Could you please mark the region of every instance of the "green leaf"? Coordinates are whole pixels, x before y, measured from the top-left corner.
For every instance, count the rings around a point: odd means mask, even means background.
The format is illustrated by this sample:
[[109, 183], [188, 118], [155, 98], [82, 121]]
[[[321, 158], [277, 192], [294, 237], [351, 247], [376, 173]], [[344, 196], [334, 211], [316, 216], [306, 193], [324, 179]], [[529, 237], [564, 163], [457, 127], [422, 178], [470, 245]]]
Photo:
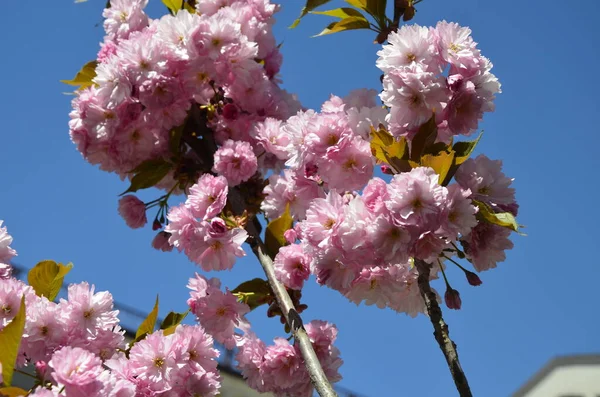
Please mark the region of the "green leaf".
[[300, 15], [293, 23], [289, 28], [292, 29], [296, 27], [297, 27], [300, 22], [301, 17], [302, 18], [310, 12], [318, 7], [327, 3], [331, 1], [332, 0], [307, 0], [306, 4], [303, 8]]
[[188, 309], [186, 312], [180, 313], [174, 312], [170, 312], [161, 323], [160, 329], [164, 330], [163, 333], [165, 335], [169, 335], [175, 332], [176, 327], [183, 321], [190, 311]]
[[437, 137], [437, 126], [435, 118], [435, 113], [433, 113], [431, 118], [427, 122], [420, 126], [417, 134], [413, 138], [411, 142], [411, 146], [410, 159], [418, 163], [422, 155], [426, 152], [427, 148], [434, 144]]
[[82, 90], [86, 88], [95, 84], [92, 80], [96, 77], [96, 72], [95, 70], [98, 64], [97, 61], [90, 61], [84, 65], [72, 80], [59, 80], [63, 83], [74, 86], [78, 86], [78, 90]]
[[259, 278], [257, 278], [244, 282], [230, 292], [238, 297], [238, 301], [245, 303], [253, 310], [257, 307], [269, 302], [272, 300], [272, 294], [271, 289], [267, 281]]
[[396, 172], [401, 172], [410, 171], [411, 167], [407, 160], [408, 160], [408, 145], [405, 137], [403, 137], [399, 140], [397, 140], [381, 125], [379, 129], [371, 128], [371, 133], [372, 137], [371, 142], [371, 152], [378, 162], [386, 163], [393, 167]]
[[519, 232], [519, 226], [515, 218], [512, 213], [506, 212], [499, 213], [495, 213], [492, 208], [485, 203], [477, 200], [472, 200], [475, 205], [480, 209], [477, 214], [479, 218], [484, 220], [489, 223], [508, 228], [516, 232]]
[[426, 167], [431, 167], [439, 176], [439, 184], [443, 184], [449, 171], [454, 163], [455, 151], [451, 151], [449, 152], [441, 152], [436, 155], [424, 155], [421, 159], [420, 165]]
[[385, 0], [344, 0], [349, 4], [365, 11], [371, 15], [379, 24], [381, 29], [384, 26], [381, 26], [385, 19], [386, 3], [388, 2]]
[[45, 296], [48, 300], [53, 301], [60, 291], [65, 276], [73, 267], [72, 263], [65, 265], [50, 260], [46, 260], [40, 262], [28, 272], [28, 283], [34, 290], [38, 296]]
[[2, 363], [2, 371], [3, 381], [6, 386], [10, 386], [11, 384], [19, 348], [23, 333], [26, 318], [25, 297], [23, 296], [21, 300], [19, 311], [8, 325], [0, 331], [0, 363]]
[[322, 32], [312, 37], [316, 37], [336, 33], [344, 31], [362, 29], [370, 29], [370, 24], [363, 15], [359, 17], [348, 17], [336, 22], [329, 24]]
[[265, 233], [265, 242], [267, 254], [273, 259], [281, 247], [288, 244], [284, 237], [284, 232], [291, 228], [293, 223], [293, 219], [290, 213], [289, 203], [288, 205], [287, 203], [285, 211], [282, 216], [270, 222], [267, 227]]
[[182, 9], [183, 4], [183, 0], [162, 0], [162, 2], [169, 10], [171, 14], [176, 14], [178, 11]]
[[330, 16], [340, 19], [344, 19], [344, 18], [353, 16], [358, 17], [365, 17], [358, 10], [351, 8], [347, 8], [340, 8], [324, 11], [312, 11], [311, 14], [314, 14]]
[[459, 165], [466, 161], [470, 156], [474, 150], [481, 138], [483, 133], [483, 130], [479, 135], [476, 140], [472, 141], [463, 141], [457, 142], [453, 145], [453, 149], [456, 153], [456, 157], [455, 164]]
[[146, 318], [141, 324], [137, 330], [136, 333], [135, 341], [138, 341], [144, 338], [148, 334], [153, 333], [155, 325], [157, 321], [158, 313], [159, 299], [157, 294], [156, 302], [153, 309]]
[[23, 389], [16, 387], [2, 387], [4, 388], [0, 388], [0, 396], [11, 397], [17, 397], [26, 396], [30, 393], [29, 392]]
[[133, 170], [134, 175], [131, 180], [130, 187], [120, 195], [123, 195], [129, 192], [134, 192], [138, 190], [148, 188], [153, 186], [160, 182], [169, 172], [174, 165], [163, 159], [152, 159], [144, 162]]

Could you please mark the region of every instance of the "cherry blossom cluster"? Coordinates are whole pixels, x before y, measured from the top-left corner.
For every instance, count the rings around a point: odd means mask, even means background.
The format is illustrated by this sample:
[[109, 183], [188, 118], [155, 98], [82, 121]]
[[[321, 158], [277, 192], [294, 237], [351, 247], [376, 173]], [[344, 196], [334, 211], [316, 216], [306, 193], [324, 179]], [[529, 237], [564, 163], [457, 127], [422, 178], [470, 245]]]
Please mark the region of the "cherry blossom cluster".
[[454, 135], [469, 135], [475, 131], [484, 113], [494, 110], [495, 94], [500, 93], [500, 85], [497, 78], [490, 72], [493, 64], [481, 54], [471, 36], [471, 29], [443, 21], [437, 24], [435, 28], [429, 28], [416, 25], [406, 25], [388, 36], [388, 42], [378, 54], [377, 66], [384, 72], [383, 83], [383, 91], [380, 96], [385, 105], [391, 109], [387, 118], [391, 133], [395, 136], [406, 136], [411, 139], [422, 124], [429, 120], [434, 111], [438, 128], [438, 140], [446, 142]]
[[57, 303], [36, 295], [33, 289], [15, 278], [0, 280], [0, 330], [12, 320], [19, 310], [22, 296], [25, 296], [26, 322], [18, 360], [20, 366], [41, 361], [47, 362], [54, 351], [64, 346], [81, 347], [104, 359], [108, 358], [120, 348], [124, 347], [124, 332], [119, 326], [118, 311], [113, 310], [113, 299], [109, 292], [96, 292], [94, 287], [85, 282], [68, 286], [68, 299], [62, 299]]
[[[270, 117], [284, 120], [299, 109], [297, 101], [278, 86], [277, 74], [281, 64], [281, 56], [271, 30], [278, 7], [264, 0], [215, 2], [211, 1], [197, 1], [197, 14], [186, 10], [154, 20], [148, 19], [143, 10], [148, 0], [112, 0], [111, 7], [104, 10], [106, 36], [99, 55], [92, 86], [78, 92], [73, 102], [70, 125], [71, 138], [86, 159], [106, 171], [115, 172], [124, 177], [145, 160], [169, 157], [169, 131], [184, 122], [192, 105], [212, 108], [210, 123], [219, 146], [229, 139], [235, 141], [251, 141], [250, 131], [256, 123]], [[165, 177], [159, 187], [171, 187], [173, 178]], [[262, 156], [263, 161], [269, 162], [269, 156]]]
[[123, 353], [116, 353], [105, 361], [85, 348], [66, 346], [55, 351], [49, 362], [36, 362], [36, 371], [45, 386], [36, 389], [31, 395], [40, 396], [110, 397], [115, 396], [127, 397], [142, 396], [184, 396], [199, 395], [212, 397], [217, 395], [220, 387], [220, 375], [218, 374], [216, 358], [220, 354], [213, 347], [213, 339], [199, 326], [179, 325], [172, 334], [166, 335], [160, 330], [150, 334], [142, 340], [133, 344], [128, 357]]
[[222, 176], [214, 176], [210, 174], [203, 174], [198, 181], [189, 190], [189, 194], [185, 202], [176, 207], [171, 208], [168, 214], [168, 224], [164, 231], [170, 234], [168, 243], [186, 254], [193, 262], [201, 266], [205, 271], [231, 269], [237, 258], [246, 255], [241, 247], [247, 238], [248, 234], [245, 229], [228, 225], [223, 218], [218, 216], [224, 208], [227, 201], [228, 187], [227, 179]]
[[509, 229], [487, 223], [476, 219], [477, 208], [471, 199], [485, 203], [498, 212], [509, 211], [516, 215], [517, 207], [511, 182], [501, 171], [501, 163], [481, 155], [465, 162], [456, 175], [457, 182], [446, 187], [439, 184], [438, 175], [431, 168], [421, 167], [394, 176], [389, 183], [379, 178], [371, 179], [361, 194], [339, 192], [332, 189], [322, 198], [312, 199], [304, 218], [285, 234], [290, 243], [301, 242], [281, 248], [274, 261], [277, 276], [288, 288], [300, 290], [312, 271], [318, 283], [338, 290], [353, 302], [386, 307], [414, 316], [425, 308], [416, 283], [418, 274], [411, 261], [419, 259], [433, 264], [431, 277], [435, 278], [444, 261], [458, 252], [457, 242], [463, 246], [467, 257], [478, 271], [487, 270], [506, 258], [503, 251], [512, 248]]
[[385, 121], [386, 111], [375, 103], [375, 90], [356, 90], [344, 99], [334, 96], [322, 105], [321, 114], [311, 110], [299, 112], [284, 123], [274, 120], [267, 120], [256, 127], [255, 134], [266, 151], [275, 155], [289, 167], [283, 171], [283, 175], [274, 175], [269, 178], [269, 184], [264, 191], [266, 197], [262, 204], [261, 209], [269, 219], [275, 219], [281, 215], [289, 204], [291, 214], [296, 220], [303, 219], [312, 199], [323, 198], [329, 189], [335, 189], [342, 192], [362, 189], [372, 177], [374, 169], [374, 162], [370, 146], [370, 129]]
[[[313, 395], [313, 387], [306, 369], [298, 346], [283, 338], [276, 338], [273, 345], [268, 346], [251, 332], [247, 332], [238, 344], [238, 352], [236, 359], [244, 377], [249, 385], [256, 390], [263, 393], [269, 392], [279, 396], [288, 396], [309, 397]], [[316, 354], [327, 378], [333, 383], [338, 381], [342, 378], [338, 371], [343, 362], [339, 355], [339, 351], [333, 344], [337, 336], [337, 328], [327, 322], [315, 320], [305, 325], [306, 331], [313, 345]]]
[[[119, 396], [124, 397], [165, 395], [174, 396], [188, 396], [198, 394], [205, 396], [217, 396], [220, 383], [216, 359], [220, 353], [213, 347], [213, 338], [202, 326], [178, 325], [171, 333], [161, 330], [152, 333], [131, 345], [125, 344], [124, 331], [119, 327], [118, 311], [113, 309], [113, 298], [109, 292], [96, 292], [94, 287], [85, 282], [69, 285], [67, 299], [62, 299], [58, 302], [49, 301], [46, 297], [37, 295], [32, 287], [12, 277], [0, 278], [0, 332], [13, 321], [20, 310], [22, 299], [25, 305], [25, 323], [17, 358], [17, 367], [33, 366], [41, 385], [30, 395], [41, 396], [100, 397]], [[219, 325], [220, 309], [211, 315], [206, 308], [202, 310], [202, 302], [198, 300], [194, 303], [195, 311], [215, 333], [224, 331]], [[15, 254], [8, 246], [12, 239], [3, 227], [0, 242], [9, 242], [1, 246], [3, 258]], [[212, 299], [207, 305], [217, 304], [218, 298], [214, 291], [210, 289]], [[128, 347], [128, 355], [122, 354]], [[228, 293], [236, 304], [235, 297]], [[199, 292], [196, 287], [196, 299]]]
[[239, 339], [239, 335], [235, 335], [235, 328], [245, 330], [249, 328], [249, 324], [244, 316], [251, 310], [245, 303], [239, 302], [237, 297], [228, 290], [223, 293], [220, 288], [220, 280], [216, 278], [207, 279], [196, 273], [195, 277], [189, 280], [188, 288], [191, 290], [190, 297], [187, 302], [191, 312], [196, 316], [198, 322], [214, 337], [216, 341], [222, 344], [228, 349], [233, 349]]

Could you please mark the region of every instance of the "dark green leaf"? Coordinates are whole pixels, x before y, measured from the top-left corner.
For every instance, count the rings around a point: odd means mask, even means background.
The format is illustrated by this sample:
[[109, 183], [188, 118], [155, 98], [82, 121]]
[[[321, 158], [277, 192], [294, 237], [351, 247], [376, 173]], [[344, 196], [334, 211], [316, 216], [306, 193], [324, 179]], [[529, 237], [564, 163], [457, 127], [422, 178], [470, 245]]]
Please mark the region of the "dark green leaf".
[[437, 126], [435, 118], [435, 113], [433, 113], [431, 118], [427, 122], [420, 126], [417, 133], [412, 140], [411, 144], [410, 157], [411, 161], [419, 162], [421, 157], [428, 147], [434, 144], [437, 137]]
[[96, 76], [96, 72], [95, 70], [98, 64], [97, 61], [90, 61], [84, 65], [72, 80], [59, 80], [63, 83], [74, 86], [79, 86], [78, 90], [82, 90], [90, 86], [94, 85], [93, 80]]
[[300, 15], [293, 23], [290, 27], [292, 29], [296, 27], [300, 22], [301, 17], [302, 18], [310, 12], [318, 7], [327, 3], [331, 1], [332, 0], [307, 0], [306, 4], [303, 8]]
[[470, 156], [474, 150], [476, 146], [482, 137], [483, 130], [478, 137], [473, 141], [463, 141], [457, 142], [453, 145], [453, 149], [456, 153], [456, 159], [455, 161], [457, 165], [459, 165], [466, 161]]
[[48, 300], [53, 301], [60, 291], [65, 276], [73, 267], [72, 262], [66, 265], [58, 264], [56, 262], [49, 260], [38, 262], [28, 273], [28, 283], [34, 290], [38, 296], [45, 296]]
[[267, 227], [265, 233], [265, 242], [267, 253], [274, 259], [279, 250], [279, 248], [287, 244], [287, 242], [284, 237], [284, 232], [291, 228], [293, 223], [293, 219], [290, 214], [289, 204], [287, 204], [285, 211], [282, 216], [270, 222]]
[[152, 187], [161, 181], [169, 172], [172, 169], [173, 165], [163, 159], [146, 160], [133, 170], [134, 175], [131, 181], [130, 187], [120, 195], [123, 195], [129, 192], [134, 192], [138, 190]]
[[174, 156], [178, 156], [180, 153], [180, 148], [181, 140], [185, 126], [185, 122], [183, 124], [177, 127], [172, 129], [169, 133], [169, 145], [170, 151]]
[[368, 21], [362, 16], [360, 17], [348, 17], [336, 22], [329, 24], [322, 32], [312, 37], [316, 37], [336, 33], [344, 31], [362, 29], [369, 29], [370, 25]]
[[475, 205], [479, 208], [477, 215], [479, 218], [484, 220], [489, 223], [508, 228], [516, 232], [519, 232], [519, 226], [515, 218], [510, 212], [495, 213], [492, 208], [485, 203], [477, 200], [472, 200]]
[[[11, 384], [17, 357], [23, 333], [26, 317], [25, 298], [23, 295], [18, 312], [9, 324], [4, 327], [0, 332], [0, 362], [2, 365], [2, 373], [3, 381], [6, 386], [10, 386]], [[13, 306], [12, 310], [17, 310]]]
[[159, 300], [158, 294], [153, 309], [146, 318], [141, 324], [137, 330], [136, 333], [135, 341], [138, 341], [144, 338], [148, 334], [153, 333], [155, 325], [157, 321], [158, 313]]
[[165, 335], [169, 335], [175, 332], [176, 327], [183, 321], [188, 314], [189, 310], [188, 311], [181, 313], [174, 312], [170, 312], [161, 323], [160, 329], [164, 330], [163, 333]]
[[238, 300], [246, 304], [253, 310], [257, 307], [272, 300], [272, 296], [270, 287], [267, 281], [259, 278], [257, 278], [244, 282], [234, 289], [231, 292], [238, 297]]

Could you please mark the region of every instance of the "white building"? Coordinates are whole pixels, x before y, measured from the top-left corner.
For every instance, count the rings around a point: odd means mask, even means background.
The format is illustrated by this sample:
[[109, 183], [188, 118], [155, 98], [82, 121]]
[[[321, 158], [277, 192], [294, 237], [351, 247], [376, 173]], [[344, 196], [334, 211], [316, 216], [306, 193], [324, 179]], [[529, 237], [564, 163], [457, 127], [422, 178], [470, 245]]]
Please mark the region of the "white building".
[[600, 397], [600, 355], [574, 355], [557, 357], [550, 361], [518, 390], [514, 393], [512, 397]]

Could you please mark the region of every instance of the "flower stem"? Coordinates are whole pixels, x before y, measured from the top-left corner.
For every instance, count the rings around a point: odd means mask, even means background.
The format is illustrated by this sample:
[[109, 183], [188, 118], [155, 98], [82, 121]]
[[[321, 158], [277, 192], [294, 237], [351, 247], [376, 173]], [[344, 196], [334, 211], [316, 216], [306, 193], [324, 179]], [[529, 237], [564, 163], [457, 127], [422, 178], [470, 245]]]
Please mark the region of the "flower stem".
[[455, 343], [450, 339], [448, 326], [443, 319], [441, 309], [437, 301], [436, 295], [431, 288], [429, 281], [431, 265], [421, 260], [415, 259], [415, 265], [419, 273], [418, 280], [418, 284], [421, 295], [424, 300], [430, 320], [434, 328], [434, 336], [445, 357], [456, 387], [461, 397], [473, 397], [465, 374], [461, 367]]

